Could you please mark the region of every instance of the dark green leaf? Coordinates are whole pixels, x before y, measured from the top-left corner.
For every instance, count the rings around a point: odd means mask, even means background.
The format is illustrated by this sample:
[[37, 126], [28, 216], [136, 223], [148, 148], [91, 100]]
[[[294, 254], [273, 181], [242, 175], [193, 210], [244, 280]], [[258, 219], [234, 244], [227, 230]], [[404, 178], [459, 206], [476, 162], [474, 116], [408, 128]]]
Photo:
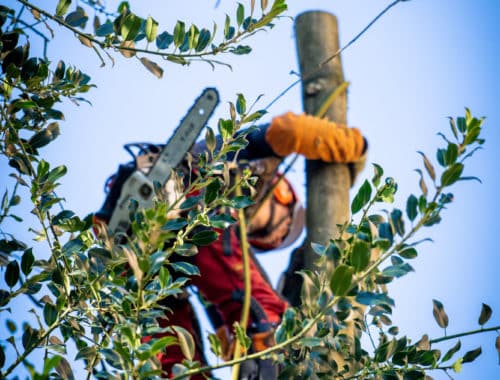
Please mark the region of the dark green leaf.
[[244, 196], [238, 196], [233, 198], [231, 203], [234, 208], [239, 209], [245, 208], [253, 204], [254, 202], [250, 197]]
[[219, 194], [219, 190], [220, 190], [222, 185], [221, 184], [220, 179], [216, 178], [211, 182], [210, 182], [206, 188], [204, 198], [205, 204], [209, 205], [211, 203], [216, 199]]
[[441, 328], [445, 328], [448, 326], [449, 320], [444, 308], [443, 304], [439, 301], [437, 300], [433, 300], [433, 314], [436, 321]]
[[32, 248], [28, 248], [24, 253], [21, 260], [21, 269], [24, 275], [28, 275], [31, 272], [33, 264], [35, 259], [33, 254], [32, 252]]
[[370, 257], [371, 253], [368, 244], [362, 241], [357, 241], [354, 246], [352, 250], [351, 259], [351, 263], [357, 273], [365, 269], [368, 265], [370, 261]]
[[165, 31], [156, 37], [156, 45], [159, 50], [167, 49], [173, 41], [173, 36], [169, 33]]
[[34, 329], [30, 326], [26, 326], [22, 336], [22, 343], [25, 350], [29, 350], [30, 349], [37, 343], [38, 337], [38, 330]]
[[65, 17], [65, 22], [70, 25], [74, 27], [86, 28], [85, 27], [85, 26], [88, 20], [88, 17], [83, 8], [77, 6], [77, 10], [70, 13]]
[[455, 353], [459, 351], [461, 347], [461, 343], [459, 339], [455, 345], [456, 346], [452, 347], [449, 351], [448, 350], [442, 359], [442, 360], [440, 361], [445, 362], [451, 359]]
[[346, 295], [350, 288], [351, 287], [354, 270], [352, 267], [342, 264], [337, 267], [334, 272], [331, 278], [330, 283], [330, 287], [335, 296], [342, 296]]
[[10, 261], [7, 266], [4, 277], [5, 281], [8, 286], [12, 288], [14, 286], [15, 286], [19, 279], [20, 271], [17, 261]]
[[195, 275], [199, 275], [200, 273], [198, 267], [192, 264], [185, 262], [174, 262], [170, 264], [172, 267], [176, 272], [180, 272], [186, 274], [190, 276]]
[[96, 346], [90, 346], [86, 347], [83, 347], [79, 349], [75, 357], [75, 360], [85, 359], [90, 360], [95, 356], [96, 352]]
[[6, 306], [9, 301], [10, 299], [10, 292], [3, 289], [0, 289], [0, 307]]
[[210, 218], [210, 225], [213, 227], [222, 229], [226, 229], [236, 221], [233, 217], [228, 214], [218, 214], [211, 217]]
[[483, 303], [482, 306], [481, 312], [479, 318], [478, 323], [482, 326], [489, 320], [492, 314], [492, 310], [490, 306], [488, 305]]
[[391, 212], [390, 216], [390, 220], [391, 220], [394, 231], [402, 237], [404, 236], [405, 230], [404, 221], [402, 217], [402, 213], [399, 209], [395, 209]]
[[418, 253], [415, 248], [411, 247], [406, 247], [399, 251], [398, 254], [402, 257], [408, 259], [412, 259], [417, 257]]
[[44, 306], [43, 311], [44, 319], [48, 327], [49, 326], [50, 326], [56, 322], [58, 314], [56, 306], [50, 303], [46, 303]]
[[356, 301], [364, 305], [387, 305], [394, 306], [394, 301], [389, 297], [385, 294], [381, 293], [363, 292], [359, 292], [356, 297]]
[[479, 348], [467, 352], [463, 357], [462, 363], [464, 363], [473, 362], [482, 352], [482, 351], [481, 347], [477, 347]]
[[351, 210], [352, 214], [354, 214], [361, 210], [369, 201], [371, 197], [371, 193], [372, 189], [370, 184], [366, 179], [364, 182], [353, 199], [351, 206]]
[[449, 143], [445, 155], [445, 163], [447, 166], [455, 163], [458, 157], [458, 146], [455, 144]]
[[197, 233], [190, 239], [195, 245], [199, 246], [203, 246], [208, 245], [217, 240], [218, 236], [216, 232], [212, 230], [205, 230]]
[[408, 197], [406, 207], [406, 212], [408, 216], [408, 218], [412, 221], [415, 219], [418, 214], [417, 208], [418, 204], [418, 201], [415, 195], [412, 194]]
[[179, 207], [179, 208], [184, 210], [189, 209], [197, 205], [202, 198], [200, 197], [202, 196], [189, 196]]
[[207, 46], [211, 39], [211, 35], [210, 31], [204, 28], [200, 30], [200, 32], [197, 43], [195, 47], [195, 51], [198, 52], [203, 51]]
[[82, 250], [85, 246], [81, 239], [77, 238], [75, 239], [70, 240], [63, 246], [62, 251], [63, 255], [68, 256], [68, 257], [73, 255], [78, 252], [82, 251]]
[[500, 336], [497, 336], [495, 342], [495, 347], [497, 351], [499, 359], [499, 365], [500, 363]]
[[391, 226], [389, 223], [380, 223], [378, 227], [378, 229], [379, 235], [381, 240], [385, 240], [389, 241], [389, 244], [392, 245], [393, 241], [393, 234]]
[[407, 263], [403, 263], [405, 264], [393, 265], [388, 267], [383, 270], [382, 273], [383, 276], [394, 277], [401, 277], [407, 274], [408, 272], [413, 271], [413, 268]]
[[6, 355], [5, 357], [4, 349], [1, 345], [0, 348], [0, 368], [4, 368], [3, 367], [5, 363]]
[[109, 21], [107, 21], [107, 22], [101, 25], [97, 28], [95, 32], [97, 37], [103, 37], [113, 33], [114, 29], [113, 23]]
[[172, 231], [176, 231], [181, 229], [187, 225], [188, 224], [185, 218], [176, 218], [174, 219], [170, 219], [166, 224], [162, 226], [162, 230]]
[[464, 168], [464, 165], [461, 163], [455, 163], [442, 173], [441, 178], [441, 186], [449, 186], [459, 180]]
[[467, 128], [466, 127], [466, 123], [465, 118], [461, 117], [458, 117], [457, 119], [457, 123], [458, 129], [461, 133], [465, 133]]
[[230, 52], [237, 55], [242, 55], [249, 54], [252, 50], [250, 46], [244, 45], [239, 45], [234, 48], [232, 48], [231, 47]]
[[121, 27], [121, 35], [124, 41], [132, 41], [136, 38], [139, 33], [143, 20], [139, 17], [133, 13], [129, 13], [125, 18], [123, 23]]

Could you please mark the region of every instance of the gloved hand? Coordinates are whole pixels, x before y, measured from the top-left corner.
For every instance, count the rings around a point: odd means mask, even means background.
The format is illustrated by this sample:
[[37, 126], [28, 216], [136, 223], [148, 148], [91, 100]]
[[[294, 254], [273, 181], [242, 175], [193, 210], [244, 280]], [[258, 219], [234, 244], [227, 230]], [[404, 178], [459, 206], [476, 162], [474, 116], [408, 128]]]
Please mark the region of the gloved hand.
[[351, 128], [309, 115], [303, 114], [298, 115], [291, 112], [285, 114], [274, 118], [267, 130], [266, 135], [266, 140], [276, 154], [283, 157], [295, 152], [301, 154], [306, 158], [312, 160], [321, 160], [325, 162], [345, 163], [349, 163], [358, 161], [364, 152], [365, 142], [361, 132], [356, 128]]

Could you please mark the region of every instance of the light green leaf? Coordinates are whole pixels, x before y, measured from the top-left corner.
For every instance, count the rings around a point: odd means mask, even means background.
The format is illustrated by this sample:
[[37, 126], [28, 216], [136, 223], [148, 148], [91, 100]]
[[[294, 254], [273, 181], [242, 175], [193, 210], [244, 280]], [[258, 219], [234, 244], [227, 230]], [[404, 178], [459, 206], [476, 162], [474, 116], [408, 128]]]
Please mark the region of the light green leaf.
[[158, 28], [158, 22], [155, 20], [150, 16], [149, 16], [146, 21], [145, 34], [146, 32], [146, 38], [148, 42], [152, 42], [156, 40]]
[[369, 201], [371, 197], [371, 193], [372, 189], [370, 184], [366, 179], [358, 191], [359, 192], [355, 195], [351, 204], [351, 210], [352, 214], [354, 214], [361, 210]]
[[330, 283], [330, 287], [335, 296], [342, 296], [346, 295], [350, 288], [352, 283], [353, 276], [354, 270], [352, 267], [342, 264], [335, 269], [335, 270], [331, 278]]

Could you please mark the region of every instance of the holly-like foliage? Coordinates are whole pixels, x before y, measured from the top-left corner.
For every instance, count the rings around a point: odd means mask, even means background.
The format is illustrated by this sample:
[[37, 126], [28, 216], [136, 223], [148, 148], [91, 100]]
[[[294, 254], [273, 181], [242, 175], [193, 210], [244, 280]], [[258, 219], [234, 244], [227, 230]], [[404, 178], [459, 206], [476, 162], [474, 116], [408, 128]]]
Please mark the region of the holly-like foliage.
[[[440, 222], [443, 210], [454, 200], [449, 188], [459, 181], [475, 178], [464, 176], [465, 162], [480, 146], [482, 119], [474, 118], [467, 109], [465, 117], [450, 120], [452, 139], [443, 136], [446, 145], [437, 151], [438, 170], [424, 153], [418, 195], [409, 195], [405, 211], [396, 209], [386, 213], [372, 211], [379, 205], [393, 202], [398, 187], [394, 179], [384, 176], [382, 167], [376, 164], [373, 180], [363, 183], [350, 208], [359, 221], [343, 225], [341, 237], [324, 246], [313, 244], [318, 256], [317, 270], [303, 272], [302, 308], [289, 308], [276, 332], [276, 347], [206, 369], [193, 359], [194, 343], [190, 333], [177, 326], [159, 327], [158, 317], [164, 315], [164, 300], [181, 293], [198, 270], [189, 260], [199, 246], [210, 244], [217, 236], [216, 229], [223, 229], [236, 221], [231, 215], [212, 212], [223, 207], [240, 211], [252, 202], [239, 191], [254, 186], [250, 171], [242, 171], [235, 182], [231, 163], [226, 158], [246, 145], [245, 134], [234, 135], [244, 125], [258, 120], [265, 111], [252, 112], [242, 94], [229, 107], [229, 116], [218, 123], [221, 146], [216, 150], [215, 132], [208, 128], [205, 137], [208, 150], [202, 156], [186, 158], [188, 168], [196, 160], [198, 176], [187, 179], [182, 172], [176, 173], [182, 195], [171, 204], [158, 187], [154, 207], [141, 211], [133, 201], [130, 206], [131, 235], [118, 243], [108, 235], [106, 229], [94, 225], [92, 215], [82, 217], [69, 210], [57, 211], [63, 199], [55, 191], [66, 173], [65, 166], [54, 167], [43, 158], [43, 148], [57, 138], [63, 114], [58, 108], [62, 102], [85, 102], [84, 94], [93, 88], [90, 77], [69, 64], [33, 56], [26, 35], [36, 34], [47, 44], [56, 22], [75, 34], [81, 43], [112, 59], [114, 49], [127, 57], [138, 56], [143, 66], [160, 78], [163, 68], [146, 57], [159, 54], [170, 62], [185, 64], [198, 59], [214, 64], [213, 55], [220, 53], [247, 54], [251, 49], [239, 41], [264, 28], [269, 28], [286, 9], [285, 0], [260, 1], [261, 16], [255, 16], [255, 3], [251, 0], [249, 9], [238, 3], [234, 23], [228, 15], [218, 38], [215, 30], [178, 21], [170, 31], [161, 29], [155, 19], [134, 14], [129, 3], [123, 1], [116, 12], [110, 12], [98, 1], [81, 1], [77, 7], [69, 0], [60, 0], [54, 10], [41, 9], [25, 0], [17, 0], [27, 14], [0, 5], [0, 90], [1, 98], [0, 155], [13, 170], [1, 185], [5, 187], [0, 207], [0, 263], [5, 286], [0, 290], [0, 312], [5, 316], [8, 333], [0, 338], [0, 378], [13, 378], [20, 367], [24, 367], [33, 379], [72, 379], [75, 361], [85, 368], [89, 378], [157, 378], [162, 373], [156, 354], [169, 345], [179, 345], [186, 359], [174, 368], [176, 378], [267, 356], [282, 364], [281, 378], [422, 378], [431, 370], [459, 371], [462, 364], [473, 361], [481, 352], [476, 348], [459, 357], [460, 340], [443, 355], [437, 345], [453, 337], [430, 339], [425, 334], [419, 342], [410, 342], [389, 319], [394, 305], [385, 285], [413, 270], [410, 262], [418, 257], [416, 231]], [[39, 225], [24, 227], [26, 216], [18, 213], [22, 188], [30, 197], [26, 200]], [[35, 323], [15, 319], [14, 304], [20, 300], [31, 303]], [[449, 321], [441, 302], [434, 300], [433, 312], [438, 324], [445, 330]], [[36, 240], [27, 242], [6, 229], [9, 223], [18, 223]], [[479, 317], [480, 332], [500, 329], [484, 327], [493, 311], [484, 304]], [[235, 325], [235, 338], [245, 347], [250, 343], [243, 326]], [[44, 363], [34, 364], [30, 359], [35, 351], [44, 351]], [[92, 33], [88, 26], [87, 9], [96, 10]], [[220, 343], [215, 335], [209, 337], [213, 352], [220, 352]], [[365, 333], [373, 340], [373, 348], [363, 347], [361, 337]], [[76, 346], [76, 357], [68, 355], [70, 345]], [[143, 339], [167, 332], [171, 334], [160, 338]], [[6, 351], [15, 352], [15, 358], [7, 359]], [[171, 260], [173, 254], [185, 259]], [[495, 343], [500, 353], [500, 338]], [[40, 253], [49, 250], [48, 258]]]

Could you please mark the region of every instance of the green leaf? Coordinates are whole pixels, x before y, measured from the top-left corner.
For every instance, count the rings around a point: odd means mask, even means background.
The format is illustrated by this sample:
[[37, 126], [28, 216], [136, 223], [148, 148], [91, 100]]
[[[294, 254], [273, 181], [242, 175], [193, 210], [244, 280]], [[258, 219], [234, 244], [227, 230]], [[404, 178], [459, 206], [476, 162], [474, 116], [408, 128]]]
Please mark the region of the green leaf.
[[223, 353], [222, 350], [222, 345], [220, 340], [216, 334], [210, 333], [208, 335], [208, 340], [210, 345], [210, 349], [213, 354], [218, 357], [221, 357]]
[[364, 305], [370, 306], [375, 305], [387, 305], [394, 306], [394, 301], [389, 297], [385, 294], [381, 293], [365, 292], [359, 292], [356, 296], [356, 301]]
[[3, 367], [5, 363], [6, 355], [5, 357], [4, 349], [1, 345], [0, 348], [0, 368], [4, 368]]
[[450, 143], [447, 148], [445, 155], [445, 163], [446, 165], [450, 165], [455, 163], [458, 157], [458, 145]]
[[178, 47], [182, 45], [184, 41], [186, 32], [185, 31], [185, 23], [181, 21], [177, 21], [176, 25], [174, 29], [173, 40], [175, 46]]
[[452, 347], [449, 351], [448, 350], [442, 359], [441, 362], [445, 362], [451, 359], [455, 353], [459, 351], [461, 347], [461, 343], [459, 339], [455, 345], [456, 346]]
[[145, 34], [146, 32], [146, 38], [148, 42], [152, 42], [156, 40], [158, 27], [158, 22], [155, 20], [150, 16], [149, 16], [146, 21]]
[[209, 30], [204, 28], [200, 30], [200, 32], [197, 43], [195, 47], [195, 51], [198, 52], [202, 51], [206, 48], [209, 43], [211, 39], [211, 34]]
[[233, 198], [231, 203], [233, 208], [240, 209], [245, 208], [253, 204], [254, 202], [250, 197], [246, 196], [237, 196]]
[[10, 299], [10, 292], [7, 291], [3, 289], [0, 289], [0, 307], [6, 306], [9, 301]]
[[31, 271], [35, 260], [34, 256], [32, 252], [32, 248], [28, 248], [24, 253], [21, 260], [21, 269], [24, 275], [28, 275]]
[[380, 183], [380, 180], [383, 175], [384, 171], [382, 167], [379, 165], [375, 163], [371, 164], [374, 166], [374, 175], [372, 179], [372, 182], [375, 187], [378, 187]]
[[401, 277], [414, 270], [408, 263], [402, 263], [404, 264], [393, 265], [386, 268], [382, 271], [382, 275], [384, 276], [393, 277]]
[[132, 41], [136, 38], [140, 31], [143, 19], [132, 13], [129, 13], [125, 18], [120, 31], [122, 37], [124, 41]]
[[355, 272], [359, 272], [365, 269], [368, 265], [370, 261], [370, 251], [369, 247], [367, 243], [362, 241], [357, 241], [354, 245], [352, 250], [351, 257], [351, 264], [353, 265]]
[[167, 49], [173, 41], [173, 36], [169, 33], [165, 31], [156, 37], [156, 45], [159, 50]]
[[46, 303], [44, 306], [43, 311], [44, 319], [48, 327], [54, 324], [57, 320], [57, 318], [58, 314], [56, 306], [50, 303]]
[[170, 219], [166, 224], [162, 226], [162, 230], [172, 231], [176, 231], [181, 229], [187, 225], [188, 224], [186, 219], [184, 218], [177, 218], [173, 219]]
[[47, 178], [47, 182], [53, 183], [62, 177], [67, 173], [67, 169], [66, 166], [62, 165], [55, 168], [49, 172]]
[[195, 345], [194, 340], [191, 334], [187, 330], [182, 327], [178, 326], [171, 326], [177, 335], [179, 346], [184, 356], [189, 360], [193, 360], [194, 355], [195, 351]]
[[210, 182], [206, 188], [204, 196], [204, 203], [208, 205], [217, 199], [220, 190], [222, 186], [220, 180], [216, 177], [214, 180]]
[[483, 303], [482, 306], [481, 312], [479, 318], [478, 323], [482, 326], [489, 320], [492, 314], [492, 310], [490, 306], [488, 305]]
[[238, 3], [237, 11], [236, 16], [238, 27], [242, 25], [244, 18], [244, 6], [240, 3]]
[[169, 346], [174, 345], [176, 341], [174, 337], [170, 336], [166, 336], [154, 340], [151, 345], [150, 349], [152, 354], [154, 355], [161, 351], [165, 348]]
[[65, 21], [68, 24], [74, 27], [86, 28], [85, 27], [85, 26], [88, 20], [88, 16], [85, 12], [83, 8], [77, 6], [77, 10], [70, 13], [66, 16]]
[[58, 4], [56, 8], [56, 16], [60, 17], [64, 16], [67, 12], [68, 9], [71, 4], [71, 0], [59, 0]]
[[170, 264], [172, 267], [176, 272], [180, 272], [186, 274], [190, 276], [195, 275], [200, 275], [200, 273], [198, 267], [192, 264], [185, 262], [174, 262]]
[[449, 186], [458, 181], [463, 171], [464, 167], [465, 166], [461, 163], [456, 163], [452, 165], [451, 165], [446, 171], [442, 173], [441, 178], [441, 186], [446, 187], [444, 186]]
[[207, 148], [212, 154], [216, 148], [216, 140], [215, 135], [212, 128], [211, 128], [207, 126], [205, 136], [205, 140]]
[[404, 221], [402, 217], [402, 213], [399, 209], [395, 209], [390, 213], [390, 218], [394, 231], [402, 237], [404, 236], [405, 230]]
[[406, 205], [406, 212], [410, 221], [416, 220], [415, 219], [418, 214], [418, 209], [417, 211], [418, 204], [418, 200], [416, 196], [412, 194], [408, 197]]
[[251, 344], [251, 340], [247, 335], [245, 331], [241, 325], [237, 322], [234, 322], [233, 327], [237, 341], [246, 348], [249, 348]]
[[353, 277], [354, 270], [352, 267], [342, 264], [335, 269], [335, 270], [331, 278], [330, 283], [330, 288], [335, 296], [343, 296], [347, 294], [351, 286]]
[[441, 328], [445, 328], [448, 326], [449, 320], [444, 308], [443, 304], [439, 301], [437, 300], [433, 300], [433, 314], [436, 321]]
[[458, 117], [457, 120], [457, 125], [458, 129], [461, 133], [465, 133], [467, 129], [466, 126], [466, 122], [465, 118], [461, 117]]
[[218, 215], [211, 216], [210, 219], [210, 224], [211, 226], [216, 228], [225, 229], [229, 227], [231, 225], [236, 222], [235, 218], [228, 214], [216, 214]]
[[481, 347], [477, 347], [479, 348], [467, 352], [463, 357], [462, 363], [464, 363], [473, 362], [482, 352], [482, 351]]
[[237, 55], [242, 55], [249, 54], [252, 50], [250, 46], [246, 45], [239, 45], [234, 48], [232, 48], [231, 47], [230, 52]]
[[20, 271], [17, 261], [12, 261], [10, 262], [9, 262], [6, 268], [5, 275], [4, 274], [5, 283], [11, 288], [15, 286], [19, 279]]
[[369, 201], [371, 197], [371, 193], [372, 189], [370, 184], [366, 179], [358, 191], [358, 192], [354, 197], [351, 206], [351, 210], [352, 214], [354, 214], [361, 210]]
[[61, 359], [56, 366], [55, 370], [63, 380], [75, 380], [75, 378], [71, 367], [68, 361], [63, 357], [61, 357]]
[[48, 144], [59, 136], [60, 132], [59, 125], [57, 122], [52, 122], [44, 129], [34, 135], [30, 138], [28, 142], [32, 148], [37, 149], [44, 146]]
[[190, 240], [191, 241], [196, 245], [199, 246], [203, 246], [208, 245], [217, 240], [218, 236], [218, 235], [215, 231], [211, 230], [205, 230], [196, 233], [193, 236]]
[[246, 110], [246, 101], [243, 95], [242, 94], [238, 94], [237, 96], [236, 109], [239, 115], [241, 115], [245, 114]]
[[418, 255], [418, 253], [415, 248], [411, 247], [406, 247], [399, 251], [398, 254], [402, 257], [408, 259], [413, 259], [417, 257]]
[[96, 36], [100, 37], [104, 37], [113, 33], [114, 29], [113, 23], [109, 21], [107, 21], [107, 22], [101, 25], [97, 28], [95, 32]]
[[219, 119], [218, 123], [218, 127], [219, 133], [223, 139], [225, 141], [233, 135], [234, 131], [234, 125], [232, 120], [229, 120]]

